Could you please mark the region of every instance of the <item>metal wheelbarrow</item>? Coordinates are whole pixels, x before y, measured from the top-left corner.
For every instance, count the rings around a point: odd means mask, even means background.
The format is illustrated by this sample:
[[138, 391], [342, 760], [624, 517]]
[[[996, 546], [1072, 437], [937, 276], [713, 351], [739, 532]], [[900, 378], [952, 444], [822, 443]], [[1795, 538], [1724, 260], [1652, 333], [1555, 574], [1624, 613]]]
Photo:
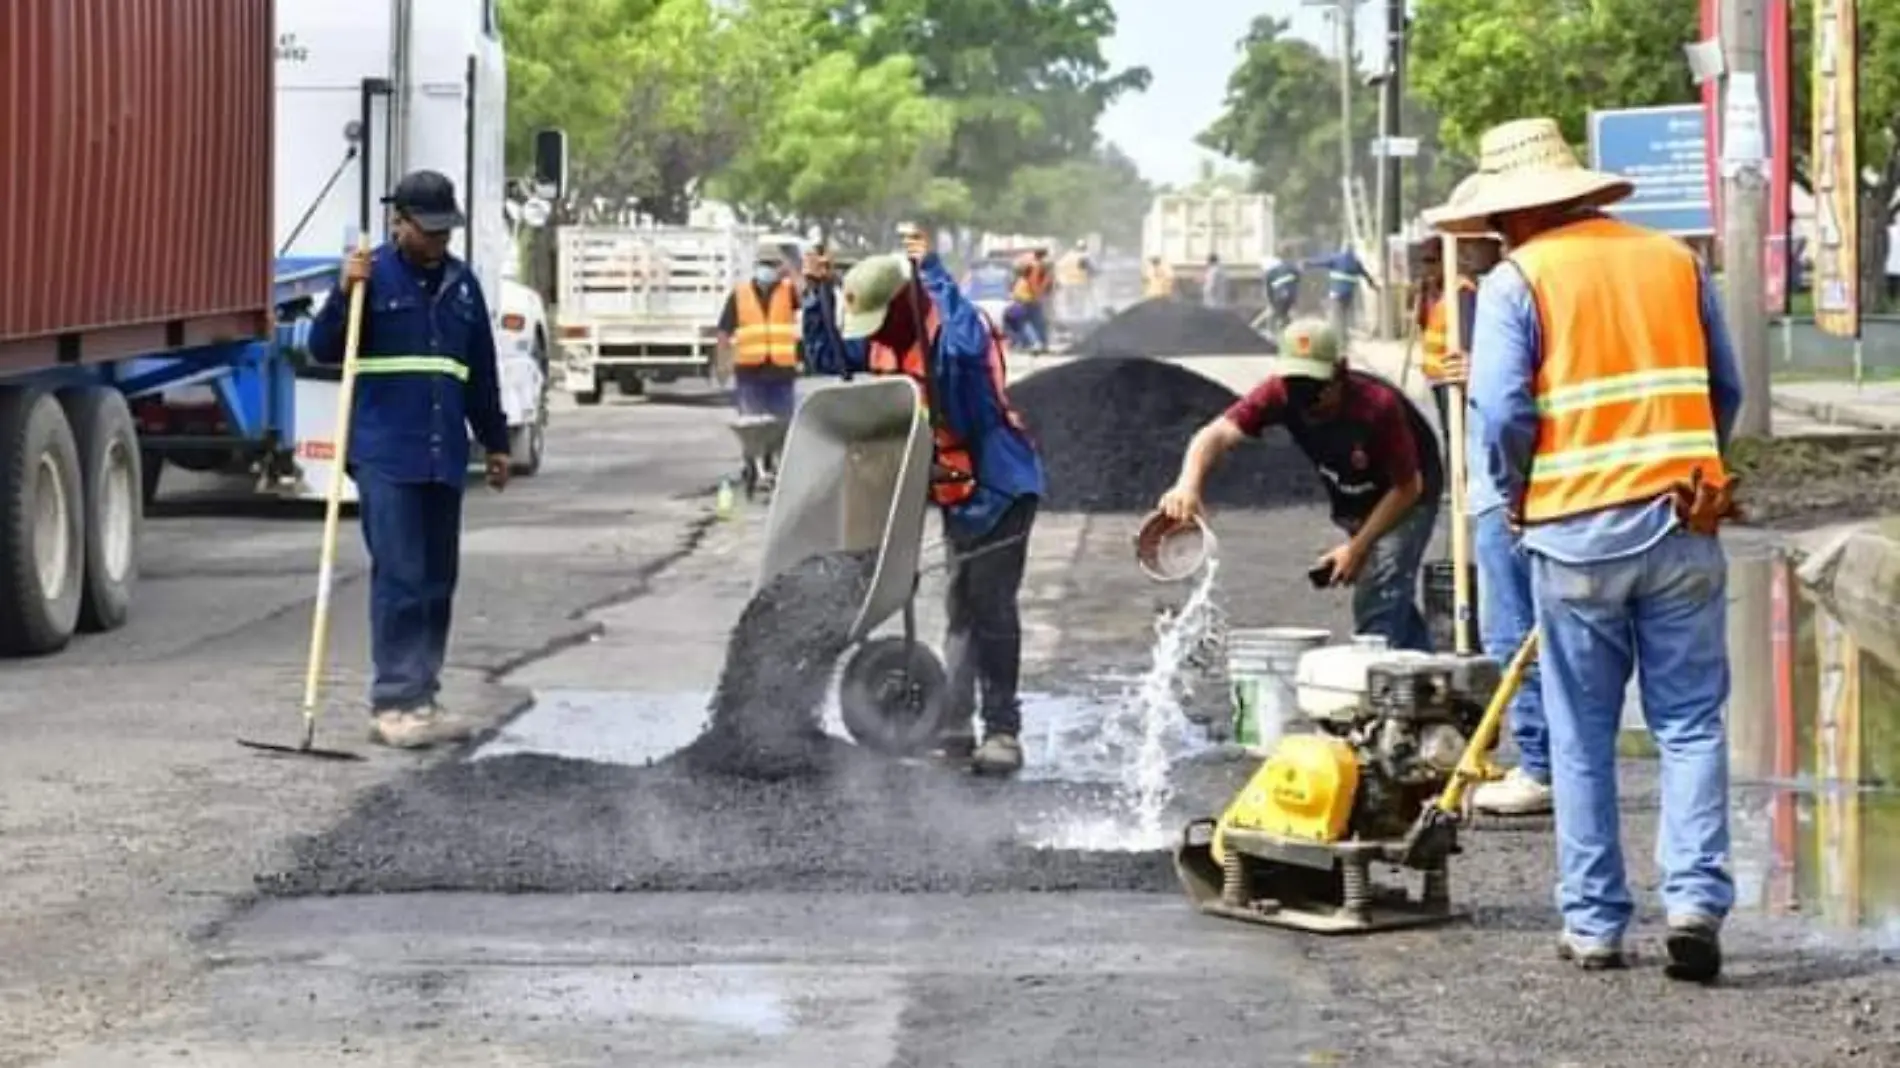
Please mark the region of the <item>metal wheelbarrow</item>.
[[[928, 750], [938, 737], [950, 705], [945, 669], [939, 657], [918, 638], [914, 610], [933, 459], [932, 430], [920, 390], [909, 378], [890, 376], [830, 384], [811, 391], [798, 405], [788, 430], [767, 519], [759, 586], [814, 555], [876, 549], [874, 576], [849, 633], [854, 647], [841, 672], [838, 691], [844, 725], [855, 742], [876, 751], [903, 757]], [[893, 617], [902, 615], [902, 637], [870, 638], [871, 633]]]
[[788, 432], [786, 422], [771, 414], [746, 414], [735, 417], [729, 425], [739, 440], [742, 454], [741, 484], [747, 499], [753, 500], [761, 488], [770, 489], [776, 477], [780, 457]]

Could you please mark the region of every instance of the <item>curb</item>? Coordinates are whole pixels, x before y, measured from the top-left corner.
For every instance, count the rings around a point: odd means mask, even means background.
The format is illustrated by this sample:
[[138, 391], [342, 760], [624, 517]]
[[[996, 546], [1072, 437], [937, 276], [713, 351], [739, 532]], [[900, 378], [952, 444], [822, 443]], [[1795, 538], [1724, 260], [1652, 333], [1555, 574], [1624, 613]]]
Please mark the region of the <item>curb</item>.
[[1787, 412], [1829, 425], [1853, 427], [1864, 430], [1888, 433], [1900, 432], [1900, 416], [1890, 417], [1864, 413], [1850, 406], [1777, 393], [1772, 398], [1771, 405], [1773, 409]]

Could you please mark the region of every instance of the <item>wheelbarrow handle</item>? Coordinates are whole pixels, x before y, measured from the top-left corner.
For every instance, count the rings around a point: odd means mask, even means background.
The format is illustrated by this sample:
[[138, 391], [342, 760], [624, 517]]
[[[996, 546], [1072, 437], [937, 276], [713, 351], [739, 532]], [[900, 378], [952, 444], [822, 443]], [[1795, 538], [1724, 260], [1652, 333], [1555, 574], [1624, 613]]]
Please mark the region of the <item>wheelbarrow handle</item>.
[[939, 541], [933, 548], [944, 548], [944, 559], [939, 562], [921, 566], [918, 570], [920, 575], [949, 569], [1023, 542], [1030, 536], [1027, 532], [1005, 538], [985, 546], [961, 554], [951, 551], [948, 540]]

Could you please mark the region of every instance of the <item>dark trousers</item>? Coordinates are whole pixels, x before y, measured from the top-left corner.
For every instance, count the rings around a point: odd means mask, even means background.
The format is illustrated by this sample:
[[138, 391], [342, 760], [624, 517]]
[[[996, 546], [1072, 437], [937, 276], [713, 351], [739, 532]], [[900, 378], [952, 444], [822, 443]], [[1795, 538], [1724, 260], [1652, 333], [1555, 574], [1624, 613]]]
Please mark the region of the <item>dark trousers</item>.
[[1022, 635], [1018, 602], [1037, 505], [1035, 497], [1019, 498], [986, 534], [970, 539], [949, 538], [950, 550], [958, 560], [951, 567], [947, 598], [948, 632], [945, 645], [951, 713], [949, 734], [964, 735], [979, 708], [986, 734], [1020, 734], [1021, 722], [1019, 688]]
[[438, 695], [451, 623], [451, 611], [458, 573], [463, 488], [456, 484], [395, 482], [357, 471], [359, 514], [371, 562], [370, 615], [374, 677], [369, 694], [372, 711], [409, 710], [428, 705]]

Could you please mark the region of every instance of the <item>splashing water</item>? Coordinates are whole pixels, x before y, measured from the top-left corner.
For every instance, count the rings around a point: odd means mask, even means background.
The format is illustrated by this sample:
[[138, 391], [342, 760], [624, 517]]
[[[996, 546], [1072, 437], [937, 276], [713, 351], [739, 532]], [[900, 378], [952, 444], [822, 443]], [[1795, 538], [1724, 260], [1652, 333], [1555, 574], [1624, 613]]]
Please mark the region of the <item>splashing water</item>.
[[1184, 671], [1219, 625], [1219, 613], [1213, 601], [1218, 564], [1211, 560], [1180, 611], [1158, 620], [1149, 666], [1115, 710], [1102, 721], [1084, 762], [1091, 766], [1113, 769], [1121, 804], [1116, 814], [1063, 823], [1040, 844], [1060, 848], [1111, 850], [1139, 850], [1165, 847], [1171, 837], [1163, 822], [1173, 791], [1169, 775], [1175, 760], [1203, 742], [1183, 709]]

